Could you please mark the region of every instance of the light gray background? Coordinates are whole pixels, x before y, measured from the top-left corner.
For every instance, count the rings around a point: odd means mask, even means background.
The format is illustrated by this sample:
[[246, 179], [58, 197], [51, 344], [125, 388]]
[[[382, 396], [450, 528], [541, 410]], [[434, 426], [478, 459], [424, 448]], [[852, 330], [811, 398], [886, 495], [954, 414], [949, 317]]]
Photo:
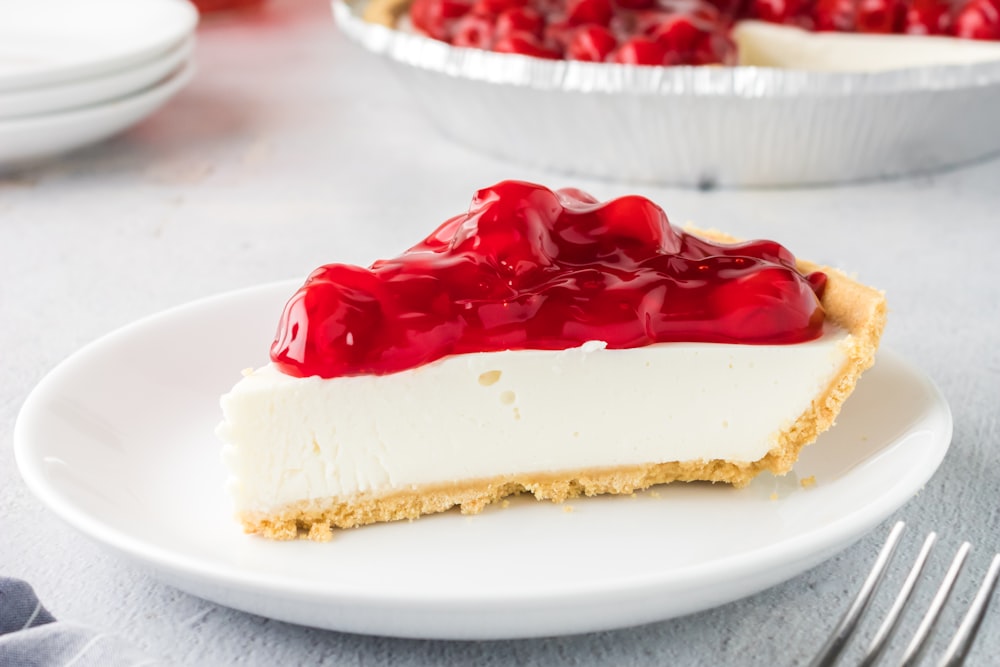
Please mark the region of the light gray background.
[[[1000, 160], [935, 175], [841, 188], [702, 192], [595, 182], [540, 172], [481, 156], [437, 136], [382, 64], [337, 34], [324, 1], [273, 1], [264, 12], [207, 21], [199, 31], [199, 73], [192, 85], [162, 111], [127, 134], [107, 143], [0, 180], [0, 573], [30, 580], [56, 617], [117, 631], [150, 653], [184, 664], [488, 665], [792, 665], [806, 662], [857, 588], [888, 528], [878, 530], [839, 556], [782, 586], [706, 613], [627, 630], [542, 640], [472, 643], [401, 640], [353, 636], [292, 626], [220, 607], [164, 586], [75, 533], [30, 495], [13, 465], [12, 430], [20, 404], [41, 377], [79, 346], [139, 317], [213, 293], [291, 277], [332, 260], [365, 263], [403, 249], [446, 217], [462, 210], [474, 189], [511, 177], [590, 190], [601, 199], [635, 191], [661, 202], [674, 222], [693, 220], [744, 237], [776, 237], [804, 257], [837, 264], [888, 292], [892, 312], [884, 343], [933, 376], [951, 403], [955, 419], [954, 443], [940, 470], [921, 493], [896, 514], [911, 524], [902, 551], [912, 556], [924, 531], [938, 529], [943, 543], [930, 567], [938, 575], [963, 538], [976, 545], [957, 597], [965, 602], [993, 552], [1000, 549], [1000, 460], [997, 416], [1000, 396]], [[1000, 651], [1000, 602], [975, 650], [973, 664], [995, 664]], [[942, 621], [953, 626], [957, 611]]]

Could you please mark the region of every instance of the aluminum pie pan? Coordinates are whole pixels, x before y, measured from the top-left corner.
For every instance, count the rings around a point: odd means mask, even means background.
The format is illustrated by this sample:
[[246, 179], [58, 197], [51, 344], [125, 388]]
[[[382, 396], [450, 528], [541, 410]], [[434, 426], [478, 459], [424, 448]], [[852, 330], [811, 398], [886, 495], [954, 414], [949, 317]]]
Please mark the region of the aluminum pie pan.
[[616, 181], [704, 187], [789, 186], [849, 182], [926, 172], [972, 161], [1000, 152], [1000, 60], [963, 65], [926, 66], [875, 72], [818, 72], [752, 67], [648, 67], [547, 60], [454, 47], [439, 41], [364, 21], [362, 1], [333, 0], [334, 18], [344, 33], [368, 50], [383, 57], [407, 87], [434, 125], [447, 137], [491, 155], [561, 173]]

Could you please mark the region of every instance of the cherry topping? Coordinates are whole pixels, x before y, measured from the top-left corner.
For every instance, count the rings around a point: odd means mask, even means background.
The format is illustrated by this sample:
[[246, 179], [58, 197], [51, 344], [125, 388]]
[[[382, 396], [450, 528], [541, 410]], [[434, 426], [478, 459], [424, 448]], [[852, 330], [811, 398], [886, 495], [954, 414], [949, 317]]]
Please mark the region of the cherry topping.
[[668, 16], [647, 34], [662, 47], [667, 53], [688, 54], [695, 50], [705, 31], [696, 24], [696, 20], [689, 16], [681, 14], [674, 14]]
[[499, 37], [507, 37], [518, 32], [526, 33], [539, 38], [543, 35], [545, 23], [544, 18], [536, 11], [527, 7], [519, 7], [505, 10], [497, 16], [495, 34]]
[[369, 373], [377, 372], [367, 357], [370, 347], [378, 341], [383, 315], [381, 300], [382, 284], [370, 271], [358, 267], [343, 265], [327, 265], [313, 273], [304, 285], [286, 305], [278, 335], [271, 347], [272, 359], [284, 368], [306, 359], [322, 369], [326, 376]]
[[490, 49], [493, 43], [495, 29], [493, 22], [481, 15], [470, 13], [457, 20], [454, 26], [452, 43], [456, 46], [473, 48]]
[[[872, 33], [902, 33], [928, 35], [949, 35], [971, 39], [1000, 40], [1000, 0], [412, 0], [411, 17], [417, 29], [433, 37], [458, 45], [545, 58], [660, 66], [681, 65], [736, 64], [738, 53], [729, 32], [733, 22], [746, 17], [801, 27], [807, 30]], [[462, 19], [471, 15], [479, 19]]]
[[656, 0], [617, 0], [616, 5], [624, 9], [639, 10], [648, 9], [654, 7], [656, 3]]
[[495, 18], [505, 11], [511, 9], [523, 7], [527, 4], [528, 0], [476, 0], [471, 11], [475, 14], [486, 17]]
[[907, 5], [903, 21], [903, 32], [910, 34], [925, 35], [943, 35], [949, 33], [951, 14], [951, 4], [946, 0], [910, 0]]
[[667, 51], [662, 45], [650, 38], [636, 35], [625, 42], [611, 54], [611, 60], [616, 63], [638, 65], [664, 65]]
[[566, 58], [574, 60], [597, 62], [605, 61], [617, 45], [617, 40], [608, 28], [597, 25], [589, 25], [578, 28], [573, 34], [566, 51]]
[[991, 0], [968, 0], [958, 11], [955, 15], [951, 26], [953, 34], [958, 37], [981, 40], [1000, 40], [1000, 3], [995, 3]]
[[737, 52], [735, 43], [727, 34], [718, 32], [703, 34], [688, 62], [694, 65], [702, 65], [717, 64], [730, 66], [736, 64]]
[[554, 21], [548, 23], [545, 27], [543, 33], [545, 42], [554, 45], [565, 52], [579, 27], [572, 26], [565, 21]]
[[500, 38], [493, 44], [493, 50], [497, 52], [523, 55], [547, 59], [558, 59], [562, 57], [561, 53], [544, 45], [540, 39], [528, 33], [518, 32]]
[[316, 270], [285, 306], [270, 357], [287, 375], [331, 377], [391, 373], [426, 364], [451, 354], [519, 349], [565, 349], [600, 339], [613, 348], [635, 347], [659, 342], [684, 341], [778, 344], [808, 341], [821, 335], [824, 313], [818, 299], [825, 286], [825, 274], [799, 274], [792, 254], [770, 240], [720, 246], [671, 227], [662, 209], [643, 197], [629, 196], [602, 203], [577, 189], [554, 191], [530, 183], [506, 181], [477, 192], [467, 213], [446, 221], [426, 239], [398, 257], [376, 262], [368, 269], [331, 263]]
[[750, 15], [761, 20], [777, 23], [794, 23], [803, 9], [803, 0], [751, 0], [749, 7]]
[[451, 30], [454, 21], [469, 12], [472, 6], [468, 0], [414, 0], [411, 6], [410, 15], [414, 26], [433, 38], [450, 42]]
[[856, 4], [854, 0], [815, 0], [812, 13], [815, 29], [819, 31], [838, 31], [853, 32], [856, 25]]
[[608, 26], [614, 13], [610, 0], [567, 0], [566, 23], [572, 26], [592, 25]]
[[856, 13], [856, 31], [864, 33], [879, 33], [886, 34], [900, 32], [905, 18], [906, 8], [900, 0], [857, 0]]

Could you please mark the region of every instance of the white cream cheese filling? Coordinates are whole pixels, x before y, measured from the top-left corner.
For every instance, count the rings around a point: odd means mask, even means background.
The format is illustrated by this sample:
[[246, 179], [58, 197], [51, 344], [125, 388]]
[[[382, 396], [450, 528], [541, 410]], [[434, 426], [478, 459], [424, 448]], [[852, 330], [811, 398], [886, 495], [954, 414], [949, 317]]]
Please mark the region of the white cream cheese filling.
[[819, 340], [793, 345], [750, 345], [671, 343], [624, 350], [608, 349], [598, 340], [564, 351], [521, 350], [451, 356], [425, 366], [385, 376], [361, 376], [330, 379], [290, 377], [270, 364], [247, 375], [221, 401], [224, 418], [217, 431], [224, 442], [223, 458], [230, 471], [229, 487], [238, 511], [272, 511], [290, 502], [410, 489], [423, 485], [510, 475], [679, 461], [722, 459], [741, 462], [759, 461], [775, 444], [777, 435], [809, 408], [811, 401], [825, 391], [847, 362], [848, 333], [830, 327]]

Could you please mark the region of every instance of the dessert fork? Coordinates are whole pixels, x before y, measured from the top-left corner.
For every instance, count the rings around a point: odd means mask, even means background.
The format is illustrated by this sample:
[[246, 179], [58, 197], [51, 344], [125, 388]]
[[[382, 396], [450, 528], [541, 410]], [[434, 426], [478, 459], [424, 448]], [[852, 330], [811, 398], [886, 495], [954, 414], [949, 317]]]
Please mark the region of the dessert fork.
[[[869, 605], [885, 573], [902, 534], [904, 522], [897, 522], [891, 531], [860, 591], [819, 653], [810, 663], [811, 667], [828, 667], [835, 664], [854, 633], [861, 617]], [[962, 665], [980, 627], [1000, 575], [1000, 553], [993, 558], [986, 575], [944, 654], [937, 663], [938, 667], [950, 667]], [[859, 665], [864, 666], [873, 665], [886, 648], [891, 637], [921, 575], [937, 535], [931, 531], [925, 540], [896, 598], [870, 643]], [[971, 546], [966, 541], [959, 548], [926, 612], [898, 664], [905, 667], [917, 663], [926, 648], [927, 641], [954, 586]]]

